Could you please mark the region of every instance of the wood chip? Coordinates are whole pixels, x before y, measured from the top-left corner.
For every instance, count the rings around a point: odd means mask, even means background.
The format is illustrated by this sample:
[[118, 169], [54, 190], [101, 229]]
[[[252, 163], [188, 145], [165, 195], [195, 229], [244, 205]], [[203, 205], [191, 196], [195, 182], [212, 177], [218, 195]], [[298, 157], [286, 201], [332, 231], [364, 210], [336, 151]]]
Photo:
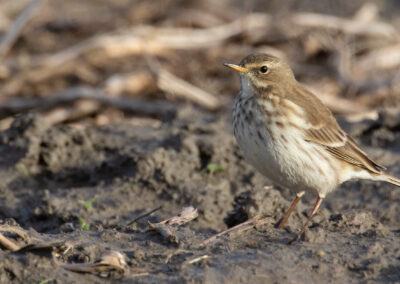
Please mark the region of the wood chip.
[[152, 223], [148, 220], [148, 224], [151, 229], [156, 231], [162, 236], [170, 243], [179, 243], [179, 239], [175, 232], [175, 227], [180, 226], [184, 224], [189, 222], [198, 217], [197, 209], [191, 206], [190, 206], [183, 209], [180, 214], [158, 223]]
[[70, 271], [82, 273], [100, 274], [102, 276], [109, 276], [110, 273], [115, 272], [122, 274], [126, 274], [128, 267], [126, 260], [126, 256], [122, 253], [117, 251], [111, 251], [106, 254], [99, 259], [92, 263], [84, 263], [70, 264], [62, 265], [63, 268]]

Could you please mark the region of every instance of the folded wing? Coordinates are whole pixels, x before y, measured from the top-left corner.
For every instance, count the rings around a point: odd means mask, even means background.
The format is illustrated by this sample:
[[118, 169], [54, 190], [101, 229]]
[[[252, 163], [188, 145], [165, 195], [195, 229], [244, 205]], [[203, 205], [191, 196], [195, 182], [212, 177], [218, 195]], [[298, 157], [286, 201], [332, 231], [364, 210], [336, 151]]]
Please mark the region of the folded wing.
[[374, 173], [379, 174], [386, 168], [369, 158], [365, 152], [361, 150], [354, 140], [342, 130], [329, 110], [323, 103], [310, 92], [303, 88], [298, 95], [302, 97], [302, 99], [296, 98], [292, 101], [305, 110], [304, 112], [307, 116], [308, 124], [309, 128], [305, 129], [305, 134], [304, 139], [309, 142], [318, 144], [324, 147], [330, 153], [336, 157], [348, 163]]

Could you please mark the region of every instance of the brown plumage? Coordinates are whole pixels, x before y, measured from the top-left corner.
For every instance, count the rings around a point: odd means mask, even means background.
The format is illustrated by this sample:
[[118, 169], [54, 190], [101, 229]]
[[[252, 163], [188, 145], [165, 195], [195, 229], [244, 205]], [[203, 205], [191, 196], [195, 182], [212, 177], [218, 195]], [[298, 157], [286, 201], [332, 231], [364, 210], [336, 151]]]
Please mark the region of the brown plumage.
[[[308, 224], [325, 196], [343, 182], [354, 178], [384, 181], [400, 186], [400, 180], [384, 173], [385, 167], [372, 160], [339, 126], [329, 109], [313, 94], [297, 82], [289, 65], [274, 56], [263, 54], [249, 56], [243, 59], [239, 65], [231, 64], [225, 65], [240, 72], [242, 87], [241, 91], [235, 101], [233, 113], [234, 132], [240, 148], [246, 158], [255, 168], [274, 182], [295, 192], [297, 196], [289, 210], [281, 222], [280, 227], [284, 225], [299, 200], [306, 190], [318, 193], [318, 199], [310, 215]], [[305, 231], [307, 224], [301, 231], [298, 237]]]
[[343, 131], [327, 107], [314, 95], [303, 87], [298, 85], [297, 91], [299, 94], [293, 102], [303, 108], [308, 116], [308, 121], [311, 123], [312, 127], [306, 131], [305, 139], [308, 141], [319, 144], [325, 147], [327, 151], [334, 155], [338, 158], [351, 164], [370, 171], [371, 173], [380, 174], [387, 168], [380, 165], [367, 156], [365, 152], [361, 150], [354, 140]]

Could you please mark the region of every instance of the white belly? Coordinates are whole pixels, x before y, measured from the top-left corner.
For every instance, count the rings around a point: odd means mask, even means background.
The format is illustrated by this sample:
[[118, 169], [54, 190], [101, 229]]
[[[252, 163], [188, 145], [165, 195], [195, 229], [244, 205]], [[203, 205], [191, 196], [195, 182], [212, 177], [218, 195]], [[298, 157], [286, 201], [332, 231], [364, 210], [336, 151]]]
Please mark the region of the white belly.
[[[275, 124], [267, 124], [267, 120], [258, 120], [254, 118], [259, 116], [257, 106], [252, 106], [252, 120], [246, 119], [247, 116], [234, 111], [233, 115], [235, 134], [238, 144], [247, 161], [253, 165], [259, 172], [275, 183], [288, 188], [295, 192], [310, 191], [317, 193], [322, 197], [335, 188], [341, 181], [336, 169], [341, 166], [339, 162], [328, 160], [330, 154], [324, 151], [321, 146], [308, 142], [303, 140], [298, 128], [286, 125], [284, 131]], [[244, 103], [237, 100], [236, 103]]]

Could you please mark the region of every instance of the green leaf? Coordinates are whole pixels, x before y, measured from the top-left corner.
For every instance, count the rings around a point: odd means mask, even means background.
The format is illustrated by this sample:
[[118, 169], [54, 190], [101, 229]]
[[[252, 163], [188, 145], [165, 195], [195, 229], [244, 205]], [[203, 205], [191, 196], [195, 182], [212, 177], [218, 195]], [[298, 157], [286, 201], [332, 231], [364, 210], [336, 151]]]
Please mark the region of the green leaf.
[[89, 231], [90, 229], [90, 224], [85, 224], [82, 226], [82, 230], [85, 231]]
[[207, 169], [211, 175], [212, 174], [215, 172], [222, 171], [226, 170], [224, 168], [216, 164], [211, 163], [207, 165]]
[[79, 217], [79, 221], [81, 225], [81, 230], [86, 231], [90, 230], [90, 224], [86, 223], [85, 219], [81, 217]]
[[89, 200], [84, 201], [86, 200], [78, 200], [78, 203], [84, 206], [85, 207], [87, 212], [90, 212], [92, 208], [94, 200], [96, 199], [94, 198], [93, 198]]

